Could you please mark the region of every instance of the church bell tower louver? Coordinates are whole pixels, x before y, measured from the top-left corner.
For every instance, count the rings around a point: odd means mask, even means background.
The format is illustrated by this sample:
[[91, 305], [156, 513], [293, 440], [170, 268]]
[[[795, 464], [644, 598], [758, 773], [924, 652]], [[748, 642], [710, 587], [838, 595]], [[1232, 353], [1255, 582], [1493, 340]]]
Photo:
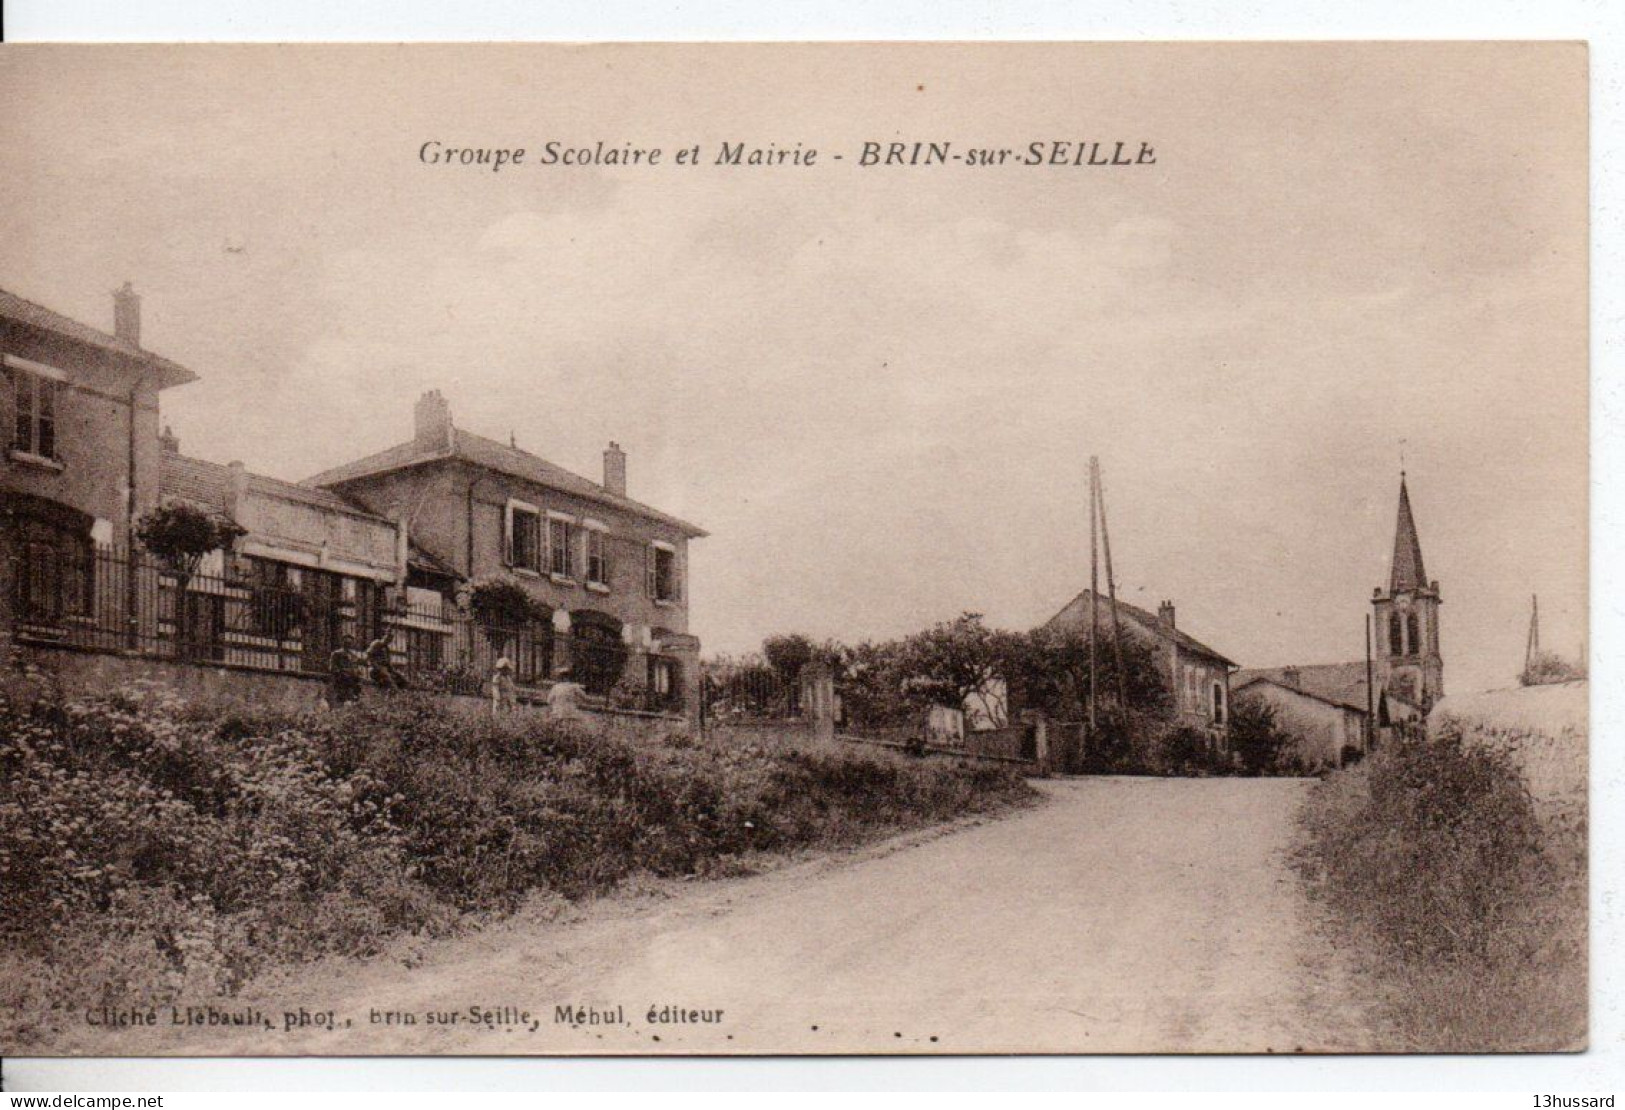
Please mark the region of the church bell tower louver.
[[1388, 695], [1426, 710], [1444, 694], [1440, 644], [1439, 611], [1442, 601], [1438, 581], [1427, 579], [1405, 476], [1402, 471], [1393, 557], [1388, 589], [1375, 588], [1373, 596], [1377, 683]]

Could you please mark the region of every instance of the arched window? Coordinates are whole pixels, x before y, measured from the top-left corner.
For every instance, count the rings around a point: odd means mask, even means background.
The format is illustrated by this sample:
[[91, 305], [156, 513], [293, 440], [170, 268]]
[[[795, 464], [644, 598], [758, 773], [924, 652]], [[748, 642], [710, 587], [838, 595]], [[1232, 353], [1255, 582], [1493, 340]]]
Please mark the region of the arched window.
[[1391, 614], [1389, 633], [1390, 647], [1390, 655], [1399, 656], [1404, 654], [1403, 631], [1402, 620], [1398, 611]]
[[1418, 614], [1413, 611], [1407, 615], [1406, 622], [1408, 638], [1409, 654], [1422, 654], [1422, 644], [1420, 635]]
[[93, 518], [67, 505], [23, 494], [0, 495], [0, 522], [16, 525], [18, 567], [14, 582], [14, 599], [19, 620], [28, 623], [52, 626], [66, 617], [90, 616], [93, 607], [95, 562], [91, 533]]

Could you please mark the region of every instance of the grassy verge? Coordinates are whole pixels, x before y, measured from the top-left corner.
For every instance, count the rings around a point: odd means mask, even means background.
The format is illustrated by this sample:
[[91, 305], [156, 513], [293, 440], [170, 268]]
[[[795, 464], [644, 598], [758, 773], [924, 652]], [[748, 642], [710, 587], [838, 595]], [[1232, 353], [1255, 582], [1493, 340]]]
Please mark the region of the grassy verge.
[[1471, 727], [1452, 723], [1431, 739], [1402, 742], [1324, 780], [1306, 805], [1299, 867], [1331, 909], [1335, 940], [1354, 955], [1355, 972], [1372, 988], [1385, 1029], [1378, 1043], [1395, 1051], [1453, 1052], [1578, 1050], [1586, 1045], [1586, 832], [1583, 810], [1535, 803], [1514, 761], [1503, 751], [1472, 742]]
[[628, 875], [733, 875], [765, 855], [858, 844], [884, 835], [1028, 801], [1032, 793], [1018, 773], [1000, 766], [917, 759], [847, 746], [726, 746], [681, 738], [645, 744], [565, 725], [455, 715], [426, 698], [412, 697], [330, 713], [258, 714], [190, 707], [159, 688], [135, 688], [71, 701], [13, 689], [0, 698], [0, 977], [0, 1045], [16, 1052], [93, 1007], [145, 1005], [231, 995], [265, 969], [331, 955], [369, 955], [398, 933], [448, 933], [516, 908], [534, 890], [575, 898], [608, 889]]

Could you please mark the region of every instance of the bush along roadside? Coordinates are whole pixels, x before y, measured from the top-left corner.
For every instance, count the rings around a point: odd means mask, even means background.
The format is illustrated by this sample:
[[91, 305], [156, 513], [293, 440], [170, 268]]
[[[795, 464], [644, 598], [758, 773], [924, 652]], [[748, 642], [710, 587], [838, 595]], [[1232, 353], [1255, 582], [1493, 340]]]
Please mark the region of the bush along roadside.
[[1504, 751], [1480, 744], [1460, 724], [1448, 723], [1433, 736], [1399, 741], [1356, 766], [1333, 774], [1320, 784], [1305, 807], [1298, 866], [1330, 910], [1333, 939], [1351, 954], [1358, 979], [1372, 986], [1378, 1012], [1398, 1050], [1426, 1052], [1575, 1050], [1584, 1047], [1586, 1031], [1586, 839], [1584, 814], [1536, 805], [1517, 767]]
[[265, 969], [328, 955], [365, 956], [399, 933], [442, 934], [517, 908], [533, 890], [577, 898], [608, 889], [630, 875], [701, 876], [737, 873], [758, 856], [857, 844], [889, 833], [1026, 802], [1034, 796], [1018, 773], [1002, 766], [916, 759], [855, 747], [730, 747], [684, 738], [643, 744], [565, 724], [459, 715], [422, 695], [310, 714], [259, 713], [188, 706], [163, 688], [135, 685], [104, 696], [68, 699], [18, 683], [0, 692], [0, 966], [0, 1043], [19, 1048], [91, 1006], [227, 996]]

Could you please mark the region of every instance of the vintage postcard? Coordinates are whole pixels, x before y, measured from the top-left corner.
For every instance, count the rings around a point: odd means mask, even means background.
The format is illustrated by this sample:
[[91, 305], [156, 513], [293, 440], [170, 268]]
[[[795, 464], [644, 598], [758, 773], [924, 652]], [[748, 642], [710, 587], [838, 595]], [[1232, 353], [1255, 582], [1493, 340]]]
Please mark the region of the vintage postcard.
[[1588, 58], [1583, 43], [0, 46], [0, 435], [0, 1054], [47, 1056], [955, 1054], [1569, 1052], [1587, 1047]]

